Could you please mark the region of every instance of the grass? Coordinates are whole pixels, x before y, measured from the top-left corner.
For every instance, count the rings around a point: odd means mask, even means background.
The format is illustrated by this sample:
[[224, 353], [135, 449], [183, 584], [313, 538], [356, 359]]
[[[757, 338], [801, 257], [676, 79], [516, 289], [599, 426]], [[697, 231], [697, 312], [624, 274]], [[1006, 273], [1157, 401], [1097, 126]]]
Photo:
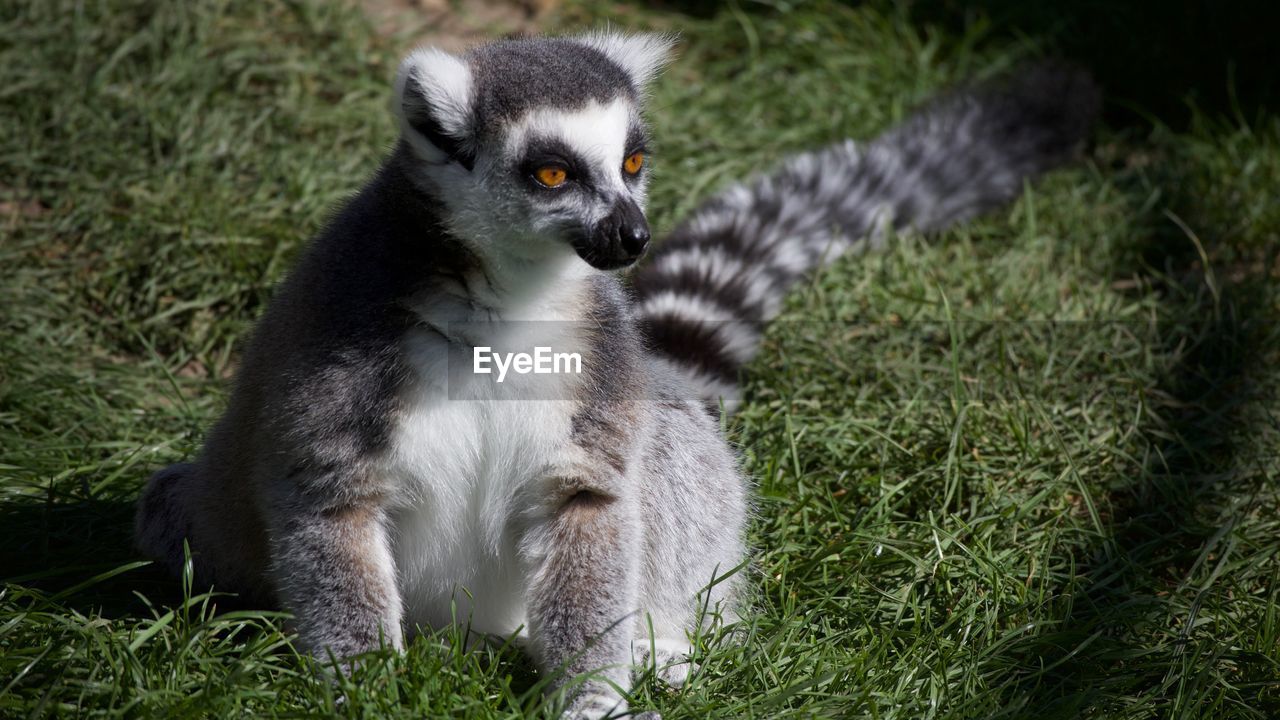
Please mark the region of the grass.
[[[701, 673], [680, 693], [641, 682], [635, 705], [678, 717], [1068, 718], [1273, 717], [1280, 713], [1280, 419], [1280, 118], [1262, 105], [1247, 112], [1194, 106], [1175, 122], [1145, 113], [1105, 128], [1084, 163], [1032, 186], [1015, 206], [936, 238], [901, 237], [887, 253], [837, 262], [796, 292], [750, 374], [746, 406], [728, 428], [758, 486], [753, 577], [758, 602], [742, 641], [701, 647]], [[457, 628], [421, 636], [405, 655], [381, 654], [337, 685], [291, 648], [281, 617], [187, 588], [140, 564], [129, 543], [132, 502], [150, 470], [190, 455], [223, 402], [238, 343], [300, 245], [375, 166], [393, 137], [384, 97], [405, 37], [378, 38], [353, 9], [301, 0], [204, 0], [193, 2], [14, 0], [0, 8], [0, 333], [0, 717], [546, 716], [539, 679], [512, 649], [464, 646]], [[682, 30], [683, 55], [656, 88], [652, 115], [659, 147], [652, 219], [664, 229], [717, 187], [769, 166], [789, 152], [885, 128], [931, 92], [957, 79], [1002, 71], [1060, 41], [992, 23], [926, 25], [906, 7], [781, 4], [647, 10], [571, 1], [558, 12], [563, 28], [611, 22]]]

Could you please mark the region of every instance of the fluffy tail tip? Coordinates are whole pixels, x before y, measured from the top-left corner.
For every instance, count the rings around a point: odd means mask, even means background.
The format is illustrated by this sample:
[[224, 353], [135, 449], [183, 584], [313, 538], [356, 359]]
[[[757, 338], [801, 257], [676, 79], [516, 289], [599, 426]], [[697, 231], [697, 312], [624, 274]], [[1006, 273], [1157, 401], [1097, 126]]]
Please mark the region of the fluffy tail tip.
[[977, 93], [991, 111], [990, 115], [1003, 125], [1002, 130], [1009, 142], [1026, 143], [1024, 149], [1055, 164], [1067, 159], [1085, 143], [1098, 116], [1101, 104], [1101, 91], [1089, 73], [1082, 68], [1060, 60], [1050, 60], [1031, 65], [979, 89]]

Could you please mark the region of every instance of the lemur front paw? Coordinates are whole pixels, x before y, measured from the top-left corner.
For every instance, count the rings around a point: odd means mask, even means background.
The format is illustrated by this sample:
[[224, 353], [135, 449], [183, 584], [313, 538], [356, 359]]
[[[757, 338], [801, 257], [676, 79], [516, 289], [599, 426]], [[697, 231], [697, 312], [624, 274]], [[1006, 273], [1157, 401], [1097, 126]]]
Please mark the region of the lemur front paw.
[[656, 678], [673, 689], [683, 687], [697, 667], [689, 658], [691, 649], [688, 643], [684, 641], [667, 639], [645, 639], [634, 640], [632, 652], [634, 671], [636, 676], [652, 669]]

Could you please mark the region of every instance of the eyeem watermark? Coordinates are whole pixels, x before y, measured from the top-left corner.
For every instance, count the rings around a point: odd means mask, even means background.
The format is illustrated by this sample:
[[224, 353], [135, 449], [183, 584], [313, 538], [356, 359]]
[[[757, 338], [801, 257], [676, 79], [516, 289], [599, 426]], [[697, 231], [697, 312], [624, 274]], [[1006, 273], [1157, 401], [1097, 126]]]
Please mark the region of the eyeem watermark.
[[521, 375], [530, 374], [580, 374], [582, 370], [582, 361], [580, 353], [568, 352], [553, 352], [551, 347], [535, 346], [532, 353], [516, 352], [505, 353], [495, 352], [489, 346], [478, 346], [473, 349], [473, 373], [478, 374], [493, 374], [495, 367], [497, 372], [496, 383], [503, 383], [509, 370]]

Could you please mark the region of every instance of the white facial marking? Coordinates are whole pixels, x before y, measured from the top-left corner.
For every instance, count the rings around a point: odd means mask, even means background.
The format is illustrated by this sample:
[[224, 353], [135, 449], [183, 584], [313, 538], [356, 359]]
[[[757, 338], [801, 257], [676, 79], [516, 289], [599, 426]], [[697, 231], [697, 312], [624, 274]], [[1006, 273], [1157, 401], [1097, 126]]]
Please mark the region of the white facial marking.
[[508, 136], [508, 152], [515, 153], [533, 137], [543, 137], [557, 139], [569, 146], [579, 159], [591, 167], [599, 181], [615, 191], [623, 191], [622, 168], [633, 109], [631, 101], [625, 98], [618, 98], [605, 105], [594, 101], [581, 109], [569, 112], [550, 108], [542, 108], [529, 112], [515, 124]]

